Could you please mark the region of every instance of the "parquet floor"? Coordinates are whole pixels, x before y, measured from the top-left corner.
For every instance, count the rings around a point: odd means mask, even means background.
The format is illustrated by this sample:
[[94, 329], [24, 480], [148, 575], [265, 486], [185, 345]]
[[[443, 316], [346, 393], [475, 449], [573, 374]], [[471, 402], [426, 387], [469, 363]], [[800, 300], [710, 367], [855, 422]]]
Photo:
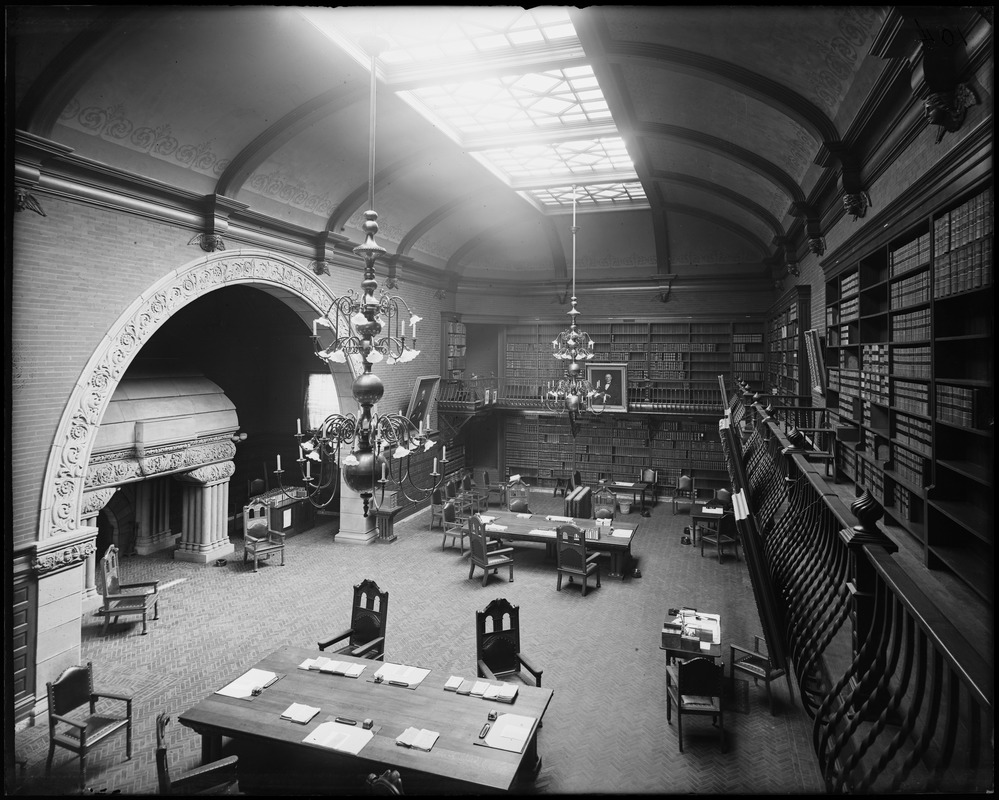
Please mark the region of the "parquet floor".
[[[524, 649], [544, 670], [544, 683], [555, 691], [538, 740], [544, 766], [530, 792], [537, 794], [815, 794], [824, 792], [811, 747], [811, 723], [797, 702], [789, 704], [786, 682], [775, 686], [776, 716], [767, 709], [765, 691], [738, 679], [725, 711], [728, 752], [721, 753], [710, 721], [694, 718], [685, 724], [684, 753], [678, 753], [675, 723], [666, 725], [664, 659], [659, 647], [661, 624], [668, 608], [685, 605], [721, 614], [723, 642], [751, 643], [760, 626], [745, 562], [728, 557], [721, 564], [711, 552], [680, 544], [687, 514], [672, 515], [669, 501], [659, 501], [650, 518], [628, 517], [641, 525], [632, 550], [642, 577], [604, 581], [583, 599], [577, 585], [555, 592], [556, 574], [541, 545], [518, 544], [515, 551], [515, 581], [509, 584], [502, 573], [483, 588], [479, 575], [469, 580], [467, 563], [455, 548], [441, 549], [441, 532], [428, 530], [429, 510], [396, 524], [396, 542], [360, 546], [338, 541], [321, 526], [288, 539], [286, 567], [269, 562], [256, 573], [242, 563], [242, 541], [224, 568], [175, 562], [169, 553], [123, 559], [123, 580], [161, 580], [160, 618], [143, 637], [140, 624], [123, 621], [104, 636], [99, 618], [86, 614], [82, 620], [82, 661], [94, 661], [97, 687], [133, 694], [136, 720], [132, 760], [125, 762], [123, 741], [104, 744], [88, 760], [88, 793], [152, 794], [155, 790], [155, 716], [163, 710], [174, 717], [281, 645], [308, 645], [348, 625], [353, 583], [369, 577], [390, 593], [386, 659], [469, 676], [475, 675], [474, 612], [499, 595], [520, 606]], [[16, 754], [28, 762], [24, 775], [8, 783], [17, 793], [59, 795], [76, 792], [77, 761], [66, 751], [57, 751], [51, 777], [44, 776], [49, 733], [44, 721], [15, 735]], [[193, 732], [173, 722], [167, 732], [173, 770], [180, 771], [198, 764], [200, 741]], [[535, 513], [562, 513], [562, 499], [540, 491], [531, 496]], [[344, 792], [345, 786], [329, 786], [330, 793]]]

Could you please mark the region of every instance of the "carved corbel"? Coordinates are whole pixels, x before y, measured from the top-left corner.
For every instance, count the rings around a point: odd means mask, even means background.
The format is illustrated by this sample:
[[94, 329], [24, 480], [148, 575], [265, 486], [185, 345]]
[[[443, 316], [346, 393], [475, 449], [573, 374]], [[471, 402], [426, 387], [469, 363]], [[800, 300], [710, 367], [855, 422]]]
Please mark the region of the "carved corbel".
[[187, 243], [191, 245], [197, 244], [206, 252], [224, 251], [226, 247], [222, 234], [229, 229], [229, 217], [234, 213], [246, 210], [250, 206], [219, 194], [206, 197], [205, 231], [197, 234]]
[[812, 204], [795, 202], [791, 208], [791, 214], [804, 220], [805, 224], [808, 248], [814, 255], [821, 256], [825, 253], [825, 242], [821, 227], [821, 222], [817, 212]]
[[330, 267], [334, 266], [334, 262], [328, 258], [336, 248], [349, 242], [348, 237], [333, 232], [329, 230], [323, 230], [316, 238], [316, 258], [309, 263], [309, 268], [317, 275], [330, 275]]

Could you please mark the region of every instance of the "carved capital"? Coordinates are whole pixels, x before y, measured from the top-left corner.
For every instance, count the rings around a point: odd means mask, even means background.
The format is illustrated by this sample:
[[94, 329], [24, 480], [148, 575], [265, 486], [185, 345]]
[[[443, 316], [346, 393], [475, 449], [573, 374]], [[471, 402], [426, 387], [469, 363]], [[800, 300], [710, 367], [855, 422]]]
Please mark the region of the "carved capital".
[[234, 473], [235, 469], [233, 461], [212, 464], [195, 469], [176, 476], [177, 480], [185, 482], [206, 485], [222, 482], [228, 480]]
[[87, 517], [92, 516], [105, 507], [117, 490], [117, 487], [112, 487], [86, 492], [83, 497], [83, 502], [81, 512], [83, 517]]

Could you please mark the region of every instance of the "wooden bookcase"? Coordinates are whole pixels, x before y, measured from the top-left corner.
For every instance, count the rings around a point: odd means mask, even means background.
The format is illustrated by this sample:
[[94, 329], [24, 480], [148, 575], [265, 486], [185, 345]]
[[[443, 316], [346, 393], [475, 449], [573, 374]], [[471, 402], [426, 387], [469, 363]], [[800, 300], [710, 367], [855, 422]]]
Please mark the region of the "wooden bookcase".
[[442, 374], [446, 380], [460, 380], [465, 377], [466, 361], [466, 326], [457, 316], [451, 317], [446, 316], [441, 320], [444, 328], [442, 339]]
[[825, 289], [828, 388], [826, 404], [839, 431], [838, 474], [871, 491], [885, 508], [888, 516], [921, 543], [927, 567], [948, 570], [985, 598], [991, 597], [994, 548], [991, 518], [993, 503], [993, 360], [992, 193], [990, 189], [965, 196], [919, 220], [889, 241], [827, 279]]
[[[718, 414], [722, 411], [718, 389], [718, 375], [738, 375], [749, 381], [762, 379], [765, 359], [763, 320], [729, 321], [689, 321], [638, 320], [626, 322], [588, 323], [584, 328], [594, 342], [594, 362], [626, 363], [628, 367], [628, 410], [633, 412]], [[551, 342], [564, 327], [556, 324], [520, 324], [507, 328], [504, 363], [505, 400], [526, 405], [540, 397], [544, 386], [562, 377], [558, 364], [551, 356]]]
[[638, 480], [643, 467], [651, 467], [657, 471], [656, 495], [669, 495], [681, 473], [691, 474], [701, 495], [708, 497], [711, 490], [728, 486], [730, 482], [718, 433], [718, 417], [671, 417], [647, 415], [605, 415], [584, 418], [577, 436], [571, 437], [565, 416], [509, 415], [504, 420], [506, 474], [520, 474], [530, 485], [553, 486], [556, 479], [569, 477], [578, 469], [584, 484], [594, 486], [605, 473], [619, 480]]
[[805, 340], [805, 332], [810, 326], [810, 304], [811, 288], [806, 285], [799, 285], [786, 292], [770, 310], [766, 321], [767, 341], [767, 367], [765, 391], [773, 395], [795, 397], [811, 395], [811, 386]]

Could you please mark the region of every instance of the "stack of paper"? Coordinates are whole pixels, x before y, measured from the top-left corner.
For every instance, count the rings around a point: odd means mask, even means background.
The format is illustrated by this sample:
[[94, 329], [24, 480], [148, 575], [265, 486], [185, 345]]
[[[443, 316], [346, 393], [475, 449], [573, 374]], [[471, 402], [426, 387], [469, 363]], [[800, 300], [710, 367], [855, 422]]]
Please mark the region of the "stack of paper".
[[459, 676], [450, 676], [444, 686], [444, 691], [456, 691], [462, 684], [464, 679]]
[[352, 662], [339, 661], [326, 658], [319, 668], [320, 672], [342, 675], [355, 678], [360, 676], [365, 669], [365, 665]]
[[485, 526], [485, 530], [495, 532], [500, 532], [508, 530], [507, 526], [494, 523]]
[[533, 717], [509, 714], [502, 714], [491, 725], [490, 729], [485, 738], [485, 744], [490, 747], [518, 753], [522, 752], [529, 738], [535, 722]]
[[515, 515], [519, 518], [524, 519], [530, 519], [533, 515], [529, 513], [518, 513]]
[[493, 522], [497, 518], [492, 515], [484, 515], [480, 514], [479, 517], [482, 523], [485, 524]]
[[630, 538], [632, 531], [628, 529], [613, 529], [611, 535], [615, 537], [624, 538]]
[[462, 695], [469, 695], [472, 689], [475, 684], [475, 681], [469, 679], [465, 679], [457, 689], [455, 694]]
[[556, 531], [550, 530], [538, 529], [534, 529], [530, 531], [530, 535], [542, 536], [550, 538], [556, 538]]
[[396, 743], [401, 746], [427, 751], [431, 750], [439, 737], [439, 733], [425, 729], [418, 729], [414, 727], [408, 727], [405, 731], [396, 738]]
[[483, 694], [483, 698], [506, 703], [513, 703], [518, 691], [518, 687], [513, 684], [503, 683], [499, 685], [490, 685]]
[[572, 522], [574, 518], [570, 517], [551, 515], [547, 515], [546, 518], [548, 521], [563, 522]]
[[276, 673], [255, 668], [250, 670], [243, 675], [217, 691], [216, 694], [242, 699], [248, 699], [252, 697], [255, 689], [263, 689], [272, 684], [278, 677]]
[[298, 703], [293, 703], [281, 714], [281, 718], [302, 724], [308, 723], [322, 709]]
[[485, 681], [476, 681], [473, 685], [470, 692], [471, 696], [483, 696], [486, 691], [489, 687], [489, 683]]

